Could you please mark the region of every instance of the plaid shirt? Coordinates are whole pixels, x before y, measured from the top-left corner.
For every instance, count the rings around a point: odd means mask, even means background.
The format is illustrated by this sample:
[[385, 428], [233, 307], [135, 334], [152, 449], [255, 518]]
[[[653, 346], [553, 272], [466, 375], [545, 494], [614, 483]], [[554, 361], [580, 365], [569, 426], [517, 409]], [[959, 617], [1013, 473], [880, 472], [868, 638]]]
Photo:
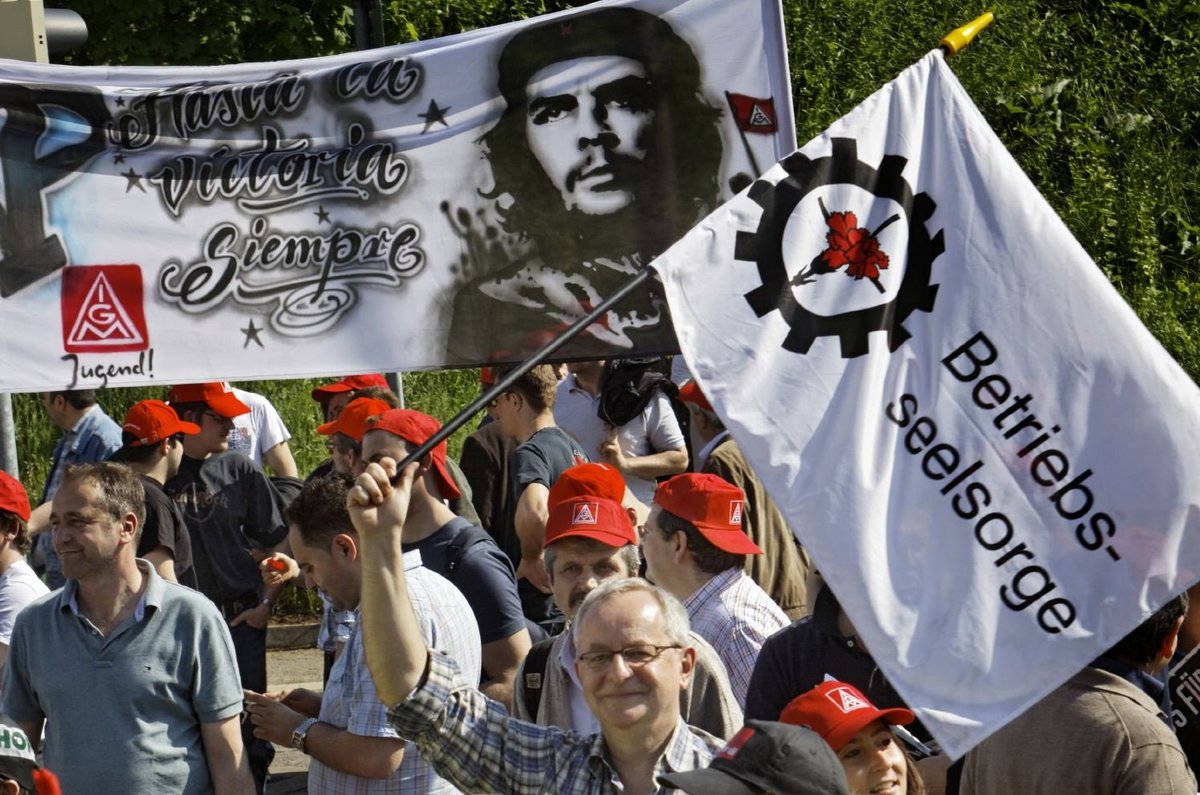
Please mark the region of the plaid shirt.
[[716, 575], [690, 595], [684, 602], [693, 631], [705, 638], [714, 648], [726, 667], [731, 687], [740, 706], [744, 709], [748, 685], [760, 650], [766, 638], [791, 623], [789, 619], [776, 602], [739, 568], [731, 568]]
[[[608, 758], [602, 735], [582, 735], [555, 727], [535, 725], [512, 718], [502, 706], [473, 688], [455, 684], [457, 666], [446, 656], [433, 651], [424, 682], [405, 700], [391, 710], [388, 717], [399, 734], [415, 741], [422, 756], [445, 778], [465, 791], [503, 792], [513, 795], [615, 795], [624, 791]], [[654, 775], [703, 768], [724, 743], [679, 721], [663, 755], [656, 762]], [[658, 788], [660, 793], [677, 792], [670, 788]]]
[[[474, 616], [464, 597], [449, 581], [422, 566], [419, 551], [404, 552], [405, 573], [412, 602], [426, 643], [463, 662], [467, 670], [480, 670], [480, 641]], [[321, 701], [320, 720], [359, 736], [393, 738], [399, 736], [389, 723], [387, 708], [379, 699], [367, 666], [361, 633], [361, 624], [356, 621], [342, 653], [333, 667]], [[310, 762], [309, 792], [325, 795], [449, 795], [459, 791], [436, 774], [411, 743], [407, 743], [399, 769], [387, 779], [369, 779], [338, 771], [313, 758]]]

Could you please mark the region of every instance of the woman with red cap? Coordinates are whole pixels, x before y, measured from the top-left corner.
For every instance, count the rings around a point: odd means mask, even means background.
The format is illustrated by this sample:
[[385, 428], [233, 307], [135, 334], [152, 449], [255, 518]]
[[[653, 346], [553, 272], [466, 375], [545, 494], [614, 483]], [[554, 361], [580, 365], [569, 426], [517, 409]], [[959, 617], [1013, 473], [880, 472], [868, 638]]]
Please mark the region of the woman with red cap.
[[809, 727], [825, 739], [842, 763], [852, 795], [924, 795], [925, 787], [913, 761], [893, 733], [891, 725], [911, 723], [914, 719], [913, 712], [902, 708], [879, 710], [855, 687], [838, 681], [827, 681], [792, 700], [780, 716], [780, 722]]

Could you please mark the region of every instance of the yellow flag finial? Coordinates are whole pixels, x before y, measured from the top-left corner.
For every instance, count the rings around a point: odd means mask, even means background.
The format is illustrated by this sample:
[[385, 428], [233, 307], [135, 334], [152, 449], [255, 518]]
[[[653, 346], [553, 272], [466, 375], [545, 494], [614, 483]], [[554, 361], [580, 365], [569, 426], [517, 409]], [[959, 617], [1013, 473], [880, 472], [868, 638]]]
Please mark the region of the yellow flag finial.
[[990, 24], [994, 19], [994, 15], [991, 11], [987, 11], [969, 23], [954, 30], [945, 36], [939, 43], [948, 57], [954, 55], [969, 44], [977, 34]]

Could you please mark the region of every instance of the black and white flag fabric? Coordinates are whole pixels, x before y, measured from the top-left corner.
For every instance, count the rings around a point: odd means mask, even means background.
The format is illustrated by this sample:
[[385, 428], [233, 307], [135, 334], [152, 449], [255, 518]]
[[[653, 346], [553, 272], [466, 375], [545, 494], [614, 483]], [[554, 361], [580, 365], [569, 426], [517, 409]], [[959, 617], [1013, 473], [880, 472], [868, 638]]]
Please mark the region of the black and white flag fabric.
[[701, 387], [742, 447], [891, 682], [951, 755], [960, 755], [1089, 663], [1200, 574], [1200, 391], [1146, 330], [1004, 148], [936, 51], [920, 61], [713, 214], [657, 260], [681, 347]]
[[[693, 225], [795, 145], [779, 0], [612, 0], [539, 18], [437, 40], [307, 61], [200, 68], [83, 68], [0, 61], [0, 320], [7, 357], [0, 390], [18, 391], [430, 368], [520, 360], [611, 293]], [[655, 285], [604, 316], [565, 351], [576, 356], [667, 352], [676, 346], [660, 289]]]

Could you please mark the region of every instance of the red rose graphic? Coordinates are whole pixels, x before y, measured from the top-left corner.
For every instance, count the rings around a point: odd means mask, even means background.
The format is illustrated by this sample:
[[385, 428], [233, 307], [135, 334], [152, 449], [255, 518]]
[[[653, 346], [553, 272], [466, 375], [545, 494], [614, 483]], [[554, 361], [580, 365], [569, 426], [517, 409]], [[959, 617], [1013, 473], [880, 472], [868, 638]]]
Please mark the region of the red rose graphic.
[[882, 269], [886, 269], [889, 264], [889, 257], [880, 251], [878, 241], [867, 229], [857, 226], [857, 219], [854, 212], [832, 212], [826, 221], [830, 230], [826, 237], [828, 248], [820, 255], [830, 269], [836, 270], [843, 266], [847, 266], [847, 274], [856, 279], [868, 278], [877, 279]]
[[889, 268], [889, 257], [880, 248], [877, 236], [884, 228], [899, 219], [899, 215], [893, 214], [873, 232], [859, 226], [856, 214], [851, 211], [829, 213], [826, 209], [822, 199], [817, 199], [829, 230], [826, 236], [827, 248], [791, 281], [792, 285], [807, 284], [816, 276], [831, 273], [845, 266], [847, 275], [856, 280], [867, 279], [882, 293], [886, 290], [878, 280], [881, 270]]

